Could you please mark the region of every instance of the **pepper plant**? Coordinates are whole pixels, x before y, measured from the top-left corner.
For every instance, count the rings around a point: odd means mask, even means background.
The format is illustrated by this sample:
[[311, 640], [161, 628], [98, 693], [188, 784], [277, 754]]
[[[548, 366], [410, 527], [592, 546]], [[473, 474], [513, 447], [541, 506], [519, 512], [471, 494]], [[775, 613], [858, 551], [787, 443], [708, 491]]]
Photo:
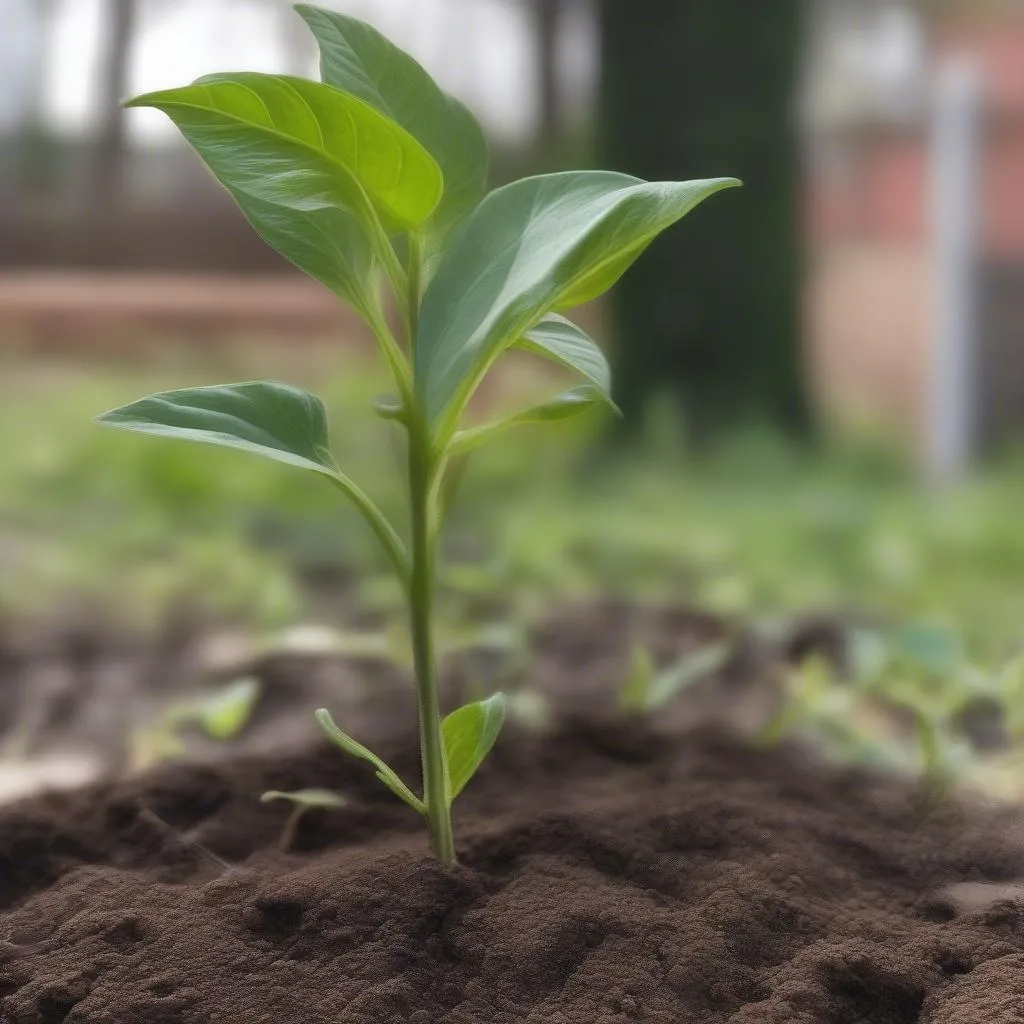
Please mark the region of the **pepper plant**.
[[[427, 819], [435, 856], [448, 865], [455, 861], [450, 805], [492, 747], [502, 724], [505, 703], [501, 694], [462, 707], [441, 720], [436, 682], [433, 625], [437, 546], [453, 460], [521, 423], [563, 419], [611, 400], [609, 366], [597, 345], [562, 313], [605, 293], [657, 235], [709, 196], [738, 182], [728, 179], [652, 183], [608, 171], [578, 171], [529, 177], [487, 193], [488, 155], [484, 135], [467, 108], [440, 88], [421, 66], [370, 26], [340, 13], [302, 4], [296, 8], [319, 43], [322, 82], [257, 73], [214, 74], [187, 86], [137, 97], [128, 106], [157, 108], [169, 116], [266, 243], [348, 303], [370, 329], [393, 381], [394, 394], [374, 403], [377, 415], [402, 425], [407, 441], [409, 528], [405, 539], [331, 454], [324, 406], [313, 394], [282, 383], [258, 382], [186, 389], [154, 395], [100, 416], [105, 425], [243, 450], [320, 474], [353, 504], [378, 539], [401, 583], [408, 604], [422, 751], [422, 795], [418, 795], [378, 757], [338, 728], [325, 709], [315, 715], [328, 736], [346, 752], [371, 763], [382, 783]], [[484, 376], [509, 349], [523, 349], [578, 373], [585, 383], [495, 422], [464, 427], [467, 405]]]

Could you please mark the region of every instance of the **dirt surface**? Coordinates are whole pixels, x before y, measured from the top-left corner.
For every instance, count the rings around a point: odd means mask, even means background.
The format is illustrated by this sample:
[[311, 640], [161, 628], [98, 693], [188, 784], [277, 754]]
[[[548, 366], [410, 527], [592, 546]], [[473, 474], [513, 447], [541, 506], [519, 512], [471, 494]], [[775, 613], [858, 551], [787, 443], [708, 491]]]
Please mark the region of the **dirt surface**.
[[[14, 1024], [405, 1024], [624, 1024], [628, 1022], [764, 1024], [1000, 1024], [1024, 1017], [1024, 841], [1017, 812], [959, 808], [924, 816], [912, 788], [830, 769], [786, 749], [761, 754], [718, 731], [632, 727], [589, 713], [542, 737], [510, 729], [459, 803], [459, 870], [445, 872], [428, 857], [419, 822], [362, 768], [329, 749], [225, 764], [161, 769], [138, 779], [16, 804], [0, 814], [0, 1020]], [[344, 810], [310, 814], [287, 854], [276, 849], [287, 808], [257, 802], [261, 790], [315, 785], [336, 788], [350, 801]], [[410, 739], [393, 734], [378, 745], [402, 774], [415, 777], [416, 755]]]
[[[407, 672], [384, 656], [356, 656], [299, 648], [286, 639], [271, 645], [241, 629], [221, 627], [180, 612], [171, 616], [154, 636], [130, 635], [83, 615], [33, 627], [0, 621], [0, 750], [46, 764], [53, 756], [89, 761], [96, 773], [123, 769], [131, 735], [158, 722], [170, 707], [216, 690], [235, 678], [254, 677], [262, 689], [252, 719], [230, 745], [207, 740], [194, 728], [182, 736], [192, 754], [202, 757], [234, 756], [240, 751], [280, 752], [318, 739], [311, 711], [325, 704], [354, 731], [369, 729], [408, 699], [411, 683]], [[529, 630], [521, 651], [465, 650], [442, 660], [442, 693], [449, 706], [474, 698], [476, 687], [511, 690], [527, 687], [566, 707], [608, 706], [629, 669], [633, 643], [643, 642], [661, 665], [723, 635], [721, 621], [681, 608], [641, 608], [612, 601], [564, 607]], [[739, 642], [729, 670], [696, 686], [674, 712], [678, 725], [736, 720], [741, 707], [758, 719], [769, 713], [765, 705], [771, 653]], [[372, 636], [373, 622], [343, 627], [338, 637]], [[12, 785], [11, 765], [0, 759], [0, 803]]]

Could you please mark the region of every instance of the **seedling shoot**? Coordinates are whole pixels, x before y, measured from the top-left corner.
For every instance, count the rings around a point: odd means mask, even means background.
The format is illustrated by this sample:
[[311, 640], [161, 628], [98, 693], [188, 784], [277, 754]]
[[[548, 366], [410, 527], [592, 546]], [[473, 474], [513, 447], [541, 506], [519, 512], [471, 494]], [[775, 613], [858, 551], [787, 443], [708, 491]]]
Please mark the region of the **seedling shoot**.
[[[367, 24], [337, 12], [300, 3], [296, 8], [319, 44], [322, 82], [246, 72], [209, 75], [188, 86], [135, 97], [128, 106], [156, 108], [168, 115], [267, 244], [345, 301], [370, 328], [391, 378], [394, 396], [375, 404], [376, 413], [401, 425], [405, 435], [410, 530], [403, 538], [369, 495], [344, 472], [345, 453], [332, 451], [324, 406], [313, 393], [267, 380], [159, 393], [102, 415], [98, 421], [110, 427], [238, 449], [319, 474], [356, 508], [383, 548], [405, 595], [413, 656], [422, 762], [420, 792], [334, 723], [326, 708], [315, 714], [326, 735], [347, 753], [370, 763], [382, 783], [426, 820], [435, 857], [448, 866], [455, 862], [451, 805], [491, 749], [502, 726], [506, 705], [501, 693], [441, 715], [436, 679], [434, 595], [446, 480], [453, 459], [525, 423], [563, 419], [612, 402], [610, 372], [604, 354], [580, 327], [562, 315], [608, 290], [657, 236], [710, 196], [739, 182], [729, 178], [654, 183], [610, 171], [584, 170], [528, 177], [488, 192], [488, 151], [482, 130], [465, 106], [442, 90], [421, 66]], [[485, 375], [511, 349], [525, 350], [578, 373], [582, 384], [494, 422], [466, 426], [466, 407]]]

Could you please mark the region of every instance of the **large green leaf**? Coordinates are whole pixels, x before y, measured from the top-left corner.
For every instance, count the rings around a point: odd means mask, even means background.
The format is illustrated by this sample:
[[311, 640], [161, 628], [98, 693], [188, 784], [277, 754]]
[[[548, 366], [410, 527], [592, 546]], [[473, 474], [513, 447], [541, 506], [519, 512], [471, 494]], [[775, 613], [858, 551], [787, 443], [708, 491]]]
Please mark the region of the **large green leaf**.
[[416, 389], [431, 426], [442, 442], [448, 439], [468, 398], [491, 362], [547, 314], [592, 299], [608, 288], [661, 232], [715, 192], [739, 183], [732, 179], [650, 183], [614, 172], [578, 171], [526, 178], [494, 191], [474, 209], [452, 237], [422, 303], [415, 353]]
[[310, 211], [301, 211], [260, 200], [241, 192], [229, 190], [250, 224], [270, 246], [303, 271], [323, 284], [347, 303], [368, 323], [380, 319], [372, 274], [374, 264], [373, 251], [365, 231], [355, 216], [342, 209], [328, 207]]
[[406, 546], [376, 504], [336, 466], [329, 450], [325, 410], [317, 397], [301, 389], [275, 382], [248, 382], [239, 384], [191, 388], [155, 394], [97, 417], [100, 424], [140, 433], [194, 441], [248, 452], [324, 475], [355, 505], [385, 550], [404, 584], [408, 582], [409, 567]]
[[416, 227], [434, 211], [444, 189], [441, 172], [433, 158], [406, 130], [362, 100], [323, 84], [297, 78], [250, 73], [210, 75], [187, 87], [146, 94], [130, 101], [130, 106], [154, 107], [168, 114], [209, 167], [230, 190], [291, 209], [307, 211], [341, 207], [364, 217], [368, 201], [390, 229]]
[[461, 102], [442, 91], [422, 66], [368, 24], [341, 13], [299, 3], [296, 8], [314, 34], [320, 49], [322, 79], [328, 84], [355, 95], [403, 126], [431, 153], [444, 174], [444, 195], [431, 220], [439, 236], [467, 209], [480, 199], [486, 190], [489, 159], [484, 134], [472, 114]]
[[578, 326], [559, 314], [549, 314], [523, 336], [516, 346], [548, 358], [584, 376], [598, 391], [608, 403], [612, 405], [611, 390], [612, 383], [610, 367], [604, 354], [594, 341]]
[[495, 743], [504, 721], [506, 706], [504, 695], [498, 693], [485, 700], [465, 705], [448, 715], [442, 722], [443, 739], [448, 771], [448, 796], [449, 804], [455, 799], [474, 774]]
[[325, 410], [319, 399], [302, 389], [276, 382], [248, 382], [239, 384], [191, 388], [155, 394], [101, 415], [98, 420], [101, 424], [140, 433], [194, 441], [244, 451], [337, 478], [340, 474], [329, 451]]

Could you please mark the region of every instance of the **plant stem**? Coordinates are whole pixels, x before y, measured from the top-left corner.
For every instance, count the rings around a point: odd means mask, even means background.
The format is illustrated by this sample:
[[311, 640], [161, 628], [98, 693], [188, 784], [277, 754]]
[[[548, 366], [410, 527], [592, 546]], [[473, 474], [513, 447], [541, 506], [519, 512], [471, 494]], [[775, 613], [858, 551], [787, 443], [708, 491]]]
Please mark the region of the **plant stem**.
[[[436, 489], [442, 470], [431, 449], [430, 431], [418, 409], [408, 418], [408, 477], [411, 513], [411, 564], [408, 591], [420, 734], [424, 802], [433, 853], [445, 866], [453, 866], [456, 860], [448, 794], [447, 765], [444, 749], [437, 686], [433, 628], [433, 610], [436, 563], [436, 525], [433, 513], [436, 503]], [[414, 359], [422, 286], [422, 246], [420, 238], [410, 235], [407, 275], [407, 329], [410, 357]]]
[[410, 587], [410, 617], [417, 691], [423, 779], [423, 796], [433, 852], [446, 867], [456, 863], [450, 812], [447, 796], [446, 766], [437, 689], [433, 628], [434, 575], [435, 571], [435, 539], [431, 515], [431, 499], [434, 471], [424, 438], [409, 432], [409, 483], [411, 500], [412, 564]]
[[416, 234], [410, 234], [407, 274], [407, 308], [408, 342], [410, 359], [414, 358], [416, 335], [418, 330], [419, 312], [423, 288], [423, 242]]
[[409, 584], [409, 571], [408, 556], [402, 540], [376, 504], [351, 480], [340, 475], [327, 477], [356, 507], [375, 535], [386, 553], [407, 593]]
[[300, 806], [296, 806], [292, 811], [286, 821], [279, 842], [279, 848], [281, 852], [288, 852], [292, 847], [296, 839], [300, 821], [307, 808]]

